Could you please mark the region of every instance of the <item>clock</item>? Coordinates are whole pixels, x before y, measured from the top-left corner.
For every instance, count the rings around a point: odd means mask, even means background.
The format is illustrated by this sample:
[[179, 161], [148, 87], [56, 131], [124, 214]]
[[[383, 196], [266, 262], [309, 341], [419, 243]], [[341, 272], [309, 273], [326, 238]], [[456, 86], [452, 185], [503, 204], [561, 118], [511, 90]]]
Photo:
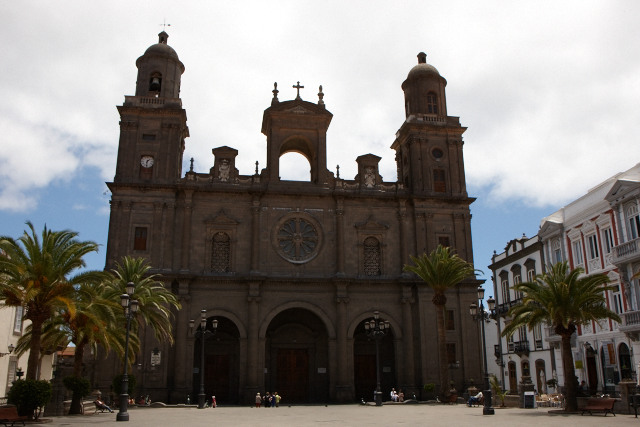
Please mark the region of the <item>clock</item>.
[[146, 155], [141, 158], [141, 166], [144, 168], [150, 168], [153, 166], [154, 162], [154, 158], [151, 156]]

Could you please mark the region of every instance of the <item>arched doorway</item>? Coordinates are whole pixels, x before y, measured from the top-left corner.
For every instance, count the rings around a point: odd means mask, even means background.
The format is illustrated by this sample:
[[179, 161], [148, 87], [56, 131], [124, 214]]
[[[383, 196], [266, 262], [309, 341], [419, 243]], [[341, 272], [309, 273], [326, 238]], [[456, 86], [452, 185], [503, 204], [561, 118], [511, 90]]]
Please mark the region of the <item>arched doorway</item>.
[[[212, 316], [207, 319], [207, 329], [211, 330], [211, 323], [214, 318], [219, 321], [215, 335], [206, 334], [205, 347], [204, 386], [206, 399], [209, 403], [214, 394], [218, 403], [225, 404], [238, 404], [240, 396], [239, 389], [240, 355], [239, 332], [235, 324], [226, 317]], [[194, 367], [192, 396], [191, 401], [195, 402], [200, 391], [200, 376], [202, 339], [198, 337], [194, 346]]]
[[265, 392], [278, 392], [285, 403], [306, 403], [327, 402], [329, 397], [328, 358], [328, 336], [325, 325], [317, 315], [305, 309], [294, 308], [285, 310], [275, 316], [269, 325], [266, 335], [265, 360]]
[[[366, 401], [374, 401], [374, 392], [377, 386], [376, 365], [376, 356], [375, 341], [366, 334], [363, 321], [358, 326], [354, 332], [354, 378], [355, 398], [357, 402], [363, 399]], [[390, 329], [379, 342], [380, 368], [381, 389], [383, 401], [388, 400], [390, 389], [398, 387], [395, 369], [395, 355], [393, 343], [394, 337], [392, 329]]]
[[509, 394], [518, 394], [517, 377], [516, 364], [513, 360], [508, 363], [509, 386]]
[[618, 349], [619, 365], [620, 369], [621, 379], [632, 379], [632, 366], [631, 357], [630, 353], [629, 348], [625, 343], [621, 343]]

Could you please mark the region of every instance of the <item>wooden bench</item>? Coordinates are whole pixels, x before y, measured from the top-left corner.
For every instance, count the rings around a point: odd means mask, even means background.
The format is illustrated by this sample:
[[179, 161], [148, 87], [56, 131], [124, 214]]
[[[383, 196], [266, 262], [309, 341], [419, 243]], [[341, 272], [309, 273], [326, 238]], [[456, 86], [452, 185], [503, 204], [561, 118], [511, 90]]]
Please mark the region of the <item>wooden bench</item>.
[[0, 408], [0, 424], [4, 424], [6, 427], [10, 424], [12, 427], [17, 422], [21, 422], [24, 427], [25, 421], [29, 418], [25, 416], [19, 416], [17, 410], [16, 406], [5, 406]]
[[114, 412], [108, 408], [104, 403], [99, 403], [97, 400], [93, 401], [93, 402], [95, 406], [95, 412], [93, 413], [97, 413], [99, 411], [102, 413], [104, 413], [105, 411]]
[[584, 412], [589, 412], [591, 416], [593, 411], [603, 411], [605, 417], [610, 411], [615, 417], [615, 413], [613, 411], [613, 407], [616, 399], [610, 398], [588, 398], [586, 406], [582, 410], [582, 415], [584, 415]]

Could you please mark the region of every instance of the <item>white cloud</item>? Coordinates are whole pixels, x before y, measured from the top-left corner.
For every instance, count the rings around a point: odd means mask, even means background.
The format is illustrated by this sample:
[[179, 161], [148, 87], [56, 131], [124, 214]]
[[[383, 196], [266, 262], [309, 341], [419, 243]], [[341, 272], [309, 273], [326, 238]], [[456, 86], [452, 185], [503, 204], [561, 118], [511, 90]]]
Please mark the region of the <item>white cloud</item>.
[[253, 174], [256, 160], [266, 167], [266, 137], [259, 133], [263, 110], [269, 106], [274, 81], [278, 81], [281, 101], [295, 97], [292, 85], [301, 80], [303, 100], [316, 101], [318, 85], [323, 84], [327, 109], [335, 114], [329, 131], [327, 168], [332, 171], [340, 164], [342, 178], [352, 178], [357, 174], [355, 157], [370, 152], [382, 157], [381, 173], [389, 182], [396, 179], [394, 152], [389, 148], [404, 117], [401, 84], [422, 49], [447, 81], [448, 110], [470, 128], [465, 135], [466, 178], [498, 204], [515, 198], [535, 206], [556, 205], [580, 194], [599, 181], [638, 162], [640, 149], [632, 134], [639, 112], [640, 39], [636, 35], [640, 4], [629, 2], [582, 1], [529, 3], [408, 1], [389, 7], [389, 2], [371, 1], [310, 3], [245, 1], [229, 3], [156, 1], [150, 14], [148, 4], [116, 1], [103, 4], [64, 0], [55, 8], [47, 8], [34, 1], [0, 3], [0, 34], [3, 40], [3, 63], [12, 65], [2, 71], [0, 107], [0, 210], [28, 210], [37, 204], [39, 191], [53, 181], [70, 179], [83, 167], [97, 167], [105, 181], [113, 178], [119, 131], [116, 106], [135, 90], [135, 61], [156, 39], [161, 16], [167, 16], [169, 40], [186, 66], [181, 93], [191, 133], [185, 153], [185, 166], [193, 156], [197, 171], [208, 170], [213, 164], [212, 148], [227, 145], [239, 150], [237, 166], [242, 174]]

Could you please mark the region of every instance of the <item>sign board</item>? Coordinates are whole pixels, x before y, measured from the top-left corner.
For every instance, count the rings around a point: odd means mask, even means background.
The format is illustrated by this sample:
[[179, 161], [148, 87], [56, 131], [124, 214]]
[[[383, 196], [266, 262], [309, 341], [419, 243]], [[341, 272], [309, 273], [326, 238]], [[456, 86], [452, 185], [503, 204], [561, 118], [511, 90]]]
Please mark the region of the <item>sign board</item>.
[[524, 394], [524, 408], [535, 408], [535, 393], [532, 391], [525, 391]]
[[151, 366], [159, 366], [161, 362], [161, 353], [159, 350], [155, 350], [151, 352]]

